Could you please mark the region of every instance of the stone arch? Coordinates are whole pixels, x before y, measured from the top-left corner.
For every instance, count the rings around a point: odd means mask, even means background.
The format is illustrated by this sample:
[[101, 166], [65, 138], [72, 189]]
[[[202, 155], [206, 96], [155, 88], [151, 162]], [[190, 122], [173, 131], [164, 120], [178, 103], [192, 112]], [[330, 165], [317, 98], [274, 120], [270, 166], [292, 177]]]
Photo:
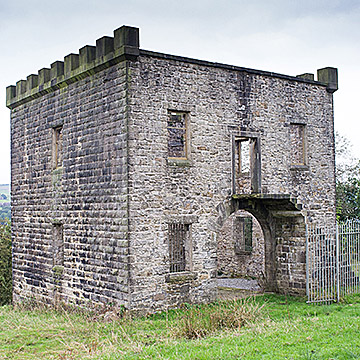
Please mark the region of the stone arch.
[[287, 195], [265, 195], [254, 194], [250, 195], [237, 195], [223, 201], [216, 208], [217, 216], [212, 230], [218, 234], [226, 220], [230, 215], [239, 210], [245, 210], [255, 217], [260, 225], [264, 236], [265, 268], [265, 290], [269, 291], [290, 293], [304, 295], [306, 286], [305, 249], [306, 240], [305, 227], [305, 221], [301, 211], [301, 205], [297, 204], [296, 200]]

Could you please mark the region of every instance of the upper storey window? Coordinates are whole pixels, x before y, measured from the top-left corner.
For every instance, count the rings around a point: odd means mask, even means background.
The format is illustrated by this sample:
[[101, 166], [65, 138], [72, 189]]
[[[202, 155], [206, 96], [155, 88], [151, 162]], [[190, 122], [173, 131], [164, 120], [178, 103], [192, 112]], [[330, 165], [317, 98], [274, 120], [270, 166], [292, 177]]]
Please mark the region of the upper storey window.
[[291, 165], [306, 165], [306, 155], [305, 132], [305, 125], [301, 124], [291, 123], [290, 126], [290, 137], [291, 159]]
[[188, 125], [188, 114], [184, 112], [174, 111], [169, 112], [167, 127], [168, 131], [168, 157], [178, 159], [188, 159], [188, 143], [187, 139]]
[[261, 167], [260, 144], [260, 138], [257, 133], [245, 132], [240, 132], [239, 135], [233, 136], [233, 152], [232, 156], [233, 170], [233, 193], [238, 194], [261, 193]]
[[250, 151], [251, 143], [251, 142], [249, 138], [243, 138], [236, 141], [236, 151], [235, 153], [237, 166], [237, 170], [238, 176], [244, 175], [248, 175], [250, 172], [250, 157], [251, 149]]

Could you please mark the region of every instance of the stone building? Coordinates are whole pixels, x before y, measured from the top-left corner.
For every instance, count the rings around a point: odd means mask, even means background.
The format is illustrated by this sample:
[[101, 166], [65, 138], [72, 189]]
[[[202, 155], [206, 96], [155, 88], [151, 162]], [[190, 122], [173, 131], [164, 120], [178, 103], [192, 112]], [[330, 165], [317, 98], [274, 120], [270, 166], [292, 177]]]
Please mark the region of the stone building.
[[125, 26], [114, 31], [114, 37], [102, 37], [96, 41], [96, 46], [86, 46], [51, 65], [7, 88], [7, 106], [11, 109], [13, 278], [15, 303], [28, 296], [49, 303], [61, 301], [82, 305], [88, 302], [124, 304], [128, 309], [152, 311], [177, 305], [182, 302], [208, 302], [217, 297], [216, 279], [218, 275], [235, 275], [262, 276], [266, 289], [303, 295], [305, 291], [305, 221], [335, 221], [334, 143], [333, 126], [333, 93], [337, 88], [337, 68], [318, 69], [317, 82], [311, 73], [295, 77], [170, 55], [139, 49], [139, 29]]

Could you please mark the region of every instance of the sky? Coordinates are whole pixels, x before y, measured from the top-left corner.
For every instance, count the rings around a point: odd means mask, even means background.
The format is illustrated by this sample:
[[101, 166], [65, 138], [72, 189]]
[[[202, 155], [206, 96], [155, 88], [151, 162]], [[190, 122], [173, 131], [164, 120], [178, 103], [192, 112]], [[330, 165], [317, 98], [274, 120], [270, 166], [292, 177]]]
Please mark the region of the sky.
[[77, 53], [80, 48], [86, 45], [95, 45], [95, 40], [105, 35], [113, 36], [113, 31], [124, 24], [140, 28], [140, 48], [160, 52], [296, 76], [303, 73], [316, 73], [317, 69], [329, 66], [339, 68], [339, 89], [334, 95], [335, 129], [351, 142], [354, 157], [360, 158], [360, 117], [358, 109], [360, 98], [359, 82], [360, 78], [360, 0], [121, 0], [0, 0], [0, 90], [0, 184], [10, 182], [10, 110], [6, 108], [6, 87], [12, 85], [43, 68], [71, 53]]

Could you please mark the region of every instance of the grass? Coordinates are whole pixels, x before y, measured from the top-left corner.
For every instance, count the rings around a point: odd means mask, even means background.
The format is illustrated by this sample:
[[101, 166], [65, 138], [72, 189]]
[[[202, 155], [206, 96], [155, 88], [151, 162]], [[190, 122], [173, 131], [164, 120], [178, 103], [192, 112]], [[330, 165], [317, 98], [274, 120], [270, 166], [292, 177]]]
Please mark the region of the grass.
[[[342, 303], [324, 306], [307, 305], [303, 299], [273, 295], [264, 295], [245, 302], [216, 303], [208, 306], [187, 306], [181, 309], [156, 314], [146, 317], [133, 319], [128, 316], [122, 317], [111, 311], [101, 313], [96, 316], [92, 313], [82, 314], [71, 311], [59, 311], [36, 308], [31, 311], [10, 306], [0, 307], [0, 359], [7, 359], [192, 359], [324, 359], [360, 359], [360, 296], [347, 297]], [[190, 336], [189, 323], [191, 329], [196, 328], [195, 336]], [[199, 329], [208, 329], [203, 333], [199, 334]], [[210, 326], [206, 325], [210, 317], [212, 318]]]

